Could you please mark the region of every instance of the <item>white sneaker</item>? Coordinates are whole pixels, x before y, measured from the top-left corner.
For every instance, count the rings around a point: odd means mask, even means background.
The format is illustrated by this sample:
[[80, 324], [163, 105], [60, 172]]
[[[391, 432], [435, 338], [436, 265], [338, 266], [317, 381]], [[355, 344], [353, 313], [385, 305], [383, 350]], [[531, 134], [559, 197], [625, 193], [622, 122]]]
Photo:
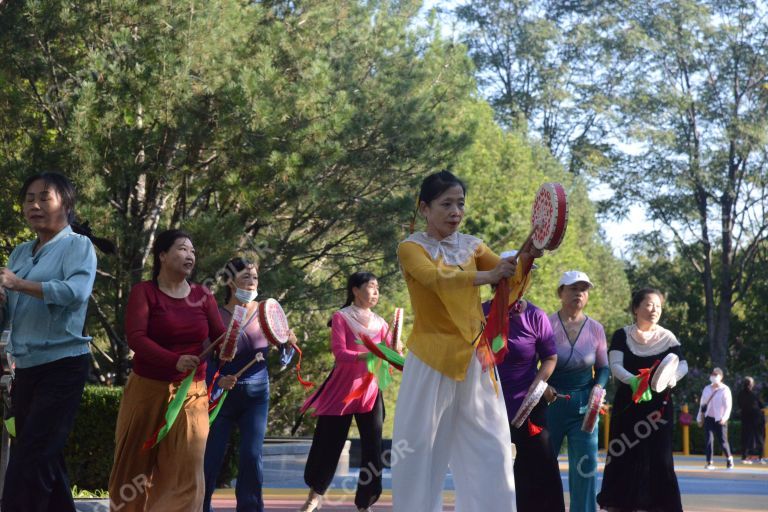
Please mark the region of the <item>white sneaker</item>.
[[705, 465], [705, 469], [710, 470], [714, 470], [715, 468], [714, 464], [713, 464], [710, 462]]
[[299, 510], [298, 512], [313, 512], [321, 509], [322, 505], [323, 495], [321, 495], [312, 490], [310, 490], [309, 494], [306, 501]]
[[727, 460], [727, 464], [726, 469], [733, 469], [734, 467], [734, 462], [732, 457], [728, 457]]

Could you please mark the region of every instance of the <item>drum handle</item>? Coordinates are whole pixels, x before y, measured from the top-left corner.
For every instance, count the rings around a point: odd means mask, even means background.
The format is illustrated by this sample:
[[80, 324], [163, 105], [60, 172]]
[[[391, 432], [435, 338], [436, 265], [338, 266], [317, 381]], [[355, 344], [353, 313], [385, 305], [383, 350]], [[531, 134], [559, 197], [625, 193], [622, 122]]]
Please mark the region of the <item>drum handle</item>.
[[226, 331], [220, 335], [217, 339], [201, 352], [198, 356], [199, 359], [202, 360], [208, 356], [224, 338], [226, 334]]
[[242, 374], [253, 365], [257, 362], [264, 361], [264, 359], [263, 355], [260, 351], [255, 357], [236, 373], [234, 375], [236, 379], [239, 379]]
[[533, 225], [529, 233], [518, 251], [516, 256], [515, 259], [517, 260], [525, 247], [531, 240], [535, 232], [538, 227], [538, 225]]

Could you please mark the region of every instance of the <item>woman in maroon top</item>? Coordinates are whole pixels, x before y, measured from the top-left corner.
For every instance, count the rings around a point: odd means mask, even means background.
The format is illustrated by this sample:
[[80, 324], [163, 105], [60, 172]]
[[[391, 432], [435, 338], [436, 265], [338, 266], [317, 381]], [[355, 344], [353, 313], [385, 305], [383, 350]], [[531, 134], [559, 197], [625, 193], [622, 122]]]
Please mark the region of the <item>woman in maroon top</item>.
[[[207, 393], [204, 379], [206, 365], [197, 358], [206, 340], [215, 340], [225, 332], [214, 296], [205, 287], [187, 281], [195, 265], [195, 252], [190, 236], [179, 230], [169, 230], [159, 234], [153, 247], [154, 264], [152, 280], [139, 283], [132, 288], [127, 306], [125, 327], [128, 344], [134, 352], [133, 369], [126, 385], [117, 420], [115, 456], [109, 484], [111, 510], [125, 512], [141, 511], [184, 512], [202, 509], [204, 491], [203, 460], [208, 432]], [[195, 376], [183, 407], [165, 438], [152, 448], [144, 450], [142, 446], [162, 424], [168, 404], [183, 378], [194, 370]], [[220, 387], [231, 388], [234, 384], [234, 377], [224, 377], [220, 383]]]

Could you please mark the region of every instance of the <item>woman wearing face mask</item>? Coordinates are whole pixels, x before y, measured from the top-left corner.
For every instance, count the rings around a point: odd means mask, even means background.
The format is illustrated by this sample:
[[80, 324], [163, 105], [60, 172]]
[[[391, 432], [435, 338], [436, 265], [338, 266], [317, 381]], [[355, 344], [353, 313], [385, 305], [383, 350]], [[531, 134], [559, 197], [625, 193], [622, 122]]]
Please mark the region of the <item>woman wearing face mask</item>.
[[732, 394], [730, 388], [722, 382], [723, 374], [722, 369], [715, 367], [710, 376], [710, 384], [704, 388], [700, 401], [700, 406], [697, 416], [697, 421], [700, 427], [704, 427], [706, 442], [706, 469], [711, 470], [715, 469], [713, 462], [714, 438], [716, 437], [726, 457], [727, 469], [733, 469], [734, 463], [728, 439], [727, 425], [732, 409]]
[[[672, 332], [658, 325], [662, 311], [663, 297], [660, 291], [648, 287], [633, 293], [630, 309], [635, 319], [634, 323], [616, 331], [613, 335], [608, 355], [612, 374], [619, 382], [614, 399], [610, 427], [610, 438], [601, 491], [596, 498], [599, 505], [609, 512], [651, 511], [666, 512], [682, 512], [680, 490], [674, 469], [673, 448], [674, 407], [671, 397], [671, 389], [687, 372], [688, 368], [682, 352], [680, 343]], [[659, 393], [648, 388], [636, 402], [633, 397], [643, 370], [651, 368], [655, 362], [664, 359], [669, 353], [679, 356], [679, 366], [667, 389]]]
[[[415, 233], [399, 244], [398, 256], [413, 307], [414, 321], [396, 408], [393, 446], [402, 452], [393, 463], [393, 511], [398, 512], [437, 512], [442, 510], [442, 489], [448, 466], [453, 474], [457, 510], [516, 510], [510, 433], [504, 399], [491, 376], [495, 369], [484, 370], [475, 352], [485, 322], [480, 299], [480, 286], [495, 283], [514, 274], [516, 265], [513, 259], [502, 259], [491, 251], [480, 239], [457, 231], [463, 218], [466, 188], [463, 182], [447, 170], [425, 177], [419, 192], [418, 212], [426, 219], [426, 231]], [[533, 257], [532, 249], [525, 247], [524, 252]]]
[[365, 380], [369, 373], [367, 365], [368, 349], [356, 342], [365, 334], [375, 343], [385, 343], [390, 346], [387, 322], [371, 310], [379, 301], [378, 282], [375, 275], [369, 272], [356, 272], [348, 277], [346, 303], [331, 318], [331, 348], [336, 362], [330, 376], [322, 386], [305, 401], [301, 411], [312, 410], [317, 419], [312, 444], [305, 468], [304, 479], [310, 489], [308, 497], [300, 512], [309, 512], [319, 509], [324, 495], [332, 481], [353, 417], [356, 421], [360, 436], [362, 453], [361, 470], [355, 497], [355, 504], [359, 511], [368, 511], [378, 499], [382, 491], [382, 431], [384, 412], [383, 399], [376, 380]]
[[[224, 458], [232, 427], [236, 424], [240, 431], [239, 456], [236, 495], [238, 512], [261, 512], [265, 509], [262, 492], [263, 476], [262, 450], [266, 431], [269, 405], [269, 379], [266, 359], [269, 351], [269, 343], [259, 324], [256, 299], [258, 294], [258, 267], [255, 263], [237, 256], [227, 263], [223, 276], [226, 281], [225, 305], [218, 308], [224, 325], [228, 325], [236, 306], [246, 307], [245, 322], [237, 339], [236, 353], [233, 360], [222, 365], [215, 351], [209, 360], [207, 380], [209, 384], [217, 370], [222, 376], [216, 383], [213, 399], [219, 394], [219, 387], [232, 388], [211, 427], [206, 446], [204, 467], [205, 477], [205, 489], [204, 512], [212, 512], [211, 500]], [[288, 365], [295, 350], [287, 343], [279, 346], [281, 364]], [[251, 362], [255, 357], [261, 360], [252, 365], [235, 381], [234, 375]], [[289, 341], [296, 343], [295, 336], [291, 330]]]
[[[558, 358], [556, 367], [549, 381], [550, 387], [545, 395], [550, 404], [547, 413], [552, 449], [555, 455], [559, 454], [563, 439], [567, 438], [569, 468], [570, 512], [596, 512], [598, 431], [596, 426], [592, 433], [581, 431], [591, 391], [596, 387], [604, 388], [610, 375], [608, 363], [606, 336], [602, 324], [584, 314], [593, 285], [586, 273], [578, 271], [563, 272], [556, 291], [561, 301], [561, 308], [549, 317], [555, 337]], [[561, 394], [571, 396], [568, 400], [557, 399], [554, 390]]]

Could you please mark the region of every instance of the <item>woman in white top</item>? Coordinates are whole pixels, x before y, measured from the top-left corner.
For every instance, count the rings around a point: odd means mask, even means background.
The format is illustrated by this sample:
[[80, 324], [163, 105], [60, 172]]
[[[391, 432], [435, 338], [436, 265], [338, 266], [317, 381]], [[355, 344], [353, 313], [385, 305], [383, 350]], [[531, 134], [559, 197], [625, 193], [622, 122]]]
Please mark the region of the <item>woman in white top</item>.
[[713, 455], [714, 437], [717, 437], [727, 460], [727, 469], [733, 468], [733, 459], [728, 440], [727, 424], [732, 408], [732, 395], [729, 387], [722, 382], [723, 371], [716, 367], [710, 376], [711, 385], [706, 386], [702, 393], [697, 420], [700, 427], [704, 426], [706, 441], [706, 456], [707, 462], [705, 468], [709, 470], [715, 469], [713, 462]]

